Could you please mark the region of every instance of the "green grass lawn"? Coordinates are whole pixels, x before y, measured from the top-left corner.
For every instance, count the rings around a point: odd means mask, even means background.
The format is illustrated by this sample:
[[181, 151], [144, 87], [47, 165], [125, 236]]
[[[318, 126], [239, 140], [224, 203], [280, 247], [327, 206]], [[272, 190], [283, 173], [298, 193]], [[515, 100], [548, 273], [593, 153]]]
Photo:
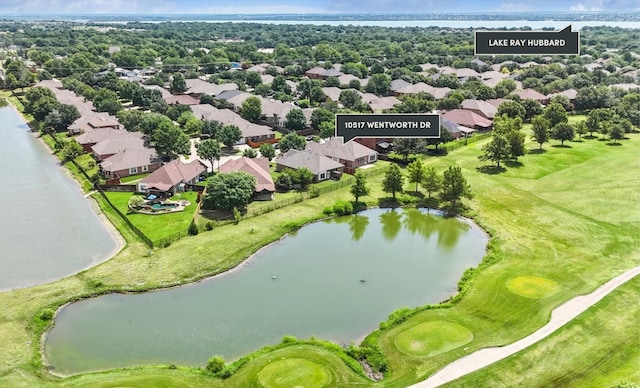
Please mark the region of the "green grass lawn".
[[149, 175], [151, 173], [145, 173], [141, 174], [131, 175], [120, 179], [121, 183], [124, 184], [129, 184], [129, 183], [133, 184]]
[[[500, 174], [483, 173], [477, 158], [484, 140], [452, 152], [447, 156], [426, 158], [427, 164], [441, 171], [453, 164], [461, 167], [475, 194], [468, 213], [492, 235], [486, 263], [469, 284], [462, 300], [451, 307], [420, 311], [401, 324], [378, 333], [379, 345], [389, 364], [389, 372], [383, 381], [374, 384], [353, 372], [332, 352], [317, 346], [295, 345], [257, 356], [224, 382], [187, 368], [148, 367], [84, 375], [68, 379], [55, 378], [43, 370], [38, 352], [41, 329], [46, 324], [37, 317], [43, 308], [55, 308], [70, 300], [112, 290], [125, 291], [164, 287], [193, 281], [235, 266], [260, 247], [276, 239], [296, 225], [321, 217], [322, 209], [340, 199], [352, 199], [347, 187], [231, 225], [225, 225], [172, 243], [170, 247], [149, 252], [145, 246], [128, 234], [128, 246], [112, 259], [94, 268], [50, 284], [0, 294], [0, 355], [0, 386], [193, 386], [258, 387], [260, 374], [282, 378], [278, 366], [280, 361], [302, 359], [326, 368], [332, 379], [328, 386], [372, 386], [403, 387], [423, 379], [457, 358], [484, 347], [511, 343], [533, 332], [546, 323], [553, 308], [576, 295], [590, 292], [609, 279], [636, 265], [640, 252], [640, 206], [637, 200], [640, 183], [640, 135], [635, 134], [617, 148], [595, 139], [568, 143], [572, 148], [553, 147], [557, 142], [544, 145], [545, 153], [529, 153]], [[638, 382], [638, 356], [637, 337], [637, 302], [638, 283], [636, 279], [633, 287], [622, 292], [622, 297], [607, 297], [605, 313], [593, 312], [596, 320], [561, 331], [547, 348], [554, 352], [549, 361], [541, 361], [541, 349], [522, 359], [510, 359], [465, 385], [508, 386], [552, 385], [560, 377], [573, 386], [601, 386], [624, 379]], [[414, 340], [429, 341], [428, 331], [433, 329], [436, 340], [434, 347], [443, 351], [428, 356], [409, 357], [398, 348], [408, 330], [415, 327], [422, 328]], [[529, 289], [520, 279], [542, 278], [551, 280], [561, 287], [558, 291], [538, 298], [526, 298], [508, 288]], [[450, 345], [438, 327], [420, 326], [428, 322], [453, 322], [473, 334], [472, 341], [463, 344], [467, 336]], [[382, 174], [367, 178], [372, 193], [362, 200], [372, 205], [387, 195], [381, 191]], [[528, 141], [527, 149], [537, 149], [537, 144]], [[407, 183], [406, 190], [413, 190], [413, 185]]]
[[184, 211], [164, 214], [150, 215], [130, 212], [128, 208], [128, 202], [133, 194], [122, 192], [105, 192], [108, 198], [123, 214], [151, 240], [155, 241], [169, 237], [177, 233], [181, 233], [185, 236], [188, 227], [193, 217], [197, 207], [196, 199], [197, 197], [197, 192], [188, 192], [175, 195], [171, 200], [187, 199], [191, 204], [186, 207]]
[[624, 381], [640, 384], [640, 310], [637, 303], [640, 290], [640, 277], [636, 277], [625, 284], [587, 311], [549, 337], [526, 349], [502, 361], [446, 385], [452, 387], [493, 387], [502, 386], [535, 387], [611, 387]]

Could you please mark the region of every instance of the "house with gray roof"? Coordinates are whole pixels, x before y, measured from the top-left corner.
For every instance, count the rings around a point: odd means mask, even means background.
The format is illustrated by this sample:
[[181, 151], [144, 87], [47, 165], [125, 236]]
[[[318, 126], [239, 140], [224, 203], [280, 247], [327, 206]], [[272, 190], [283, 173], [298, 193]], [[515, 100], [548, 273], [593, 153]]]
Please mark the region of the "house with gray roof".
[[92, 152], [92, 147], [98, 143], [110, 139], [124, 137], [136, 137], [142, 139], [144, 135], [140, 132], [131, 132], [124, 129], [106, 128], [97, 128], [88, 130], [76, 137], [75, 141], [80, 144], [85, 152]]
[[98, 142], [90, 148], [95, 158], [98, 161], [102, 161], [120, 152], [127, 150], [141, 150], [149, 147], [142, 137], [132, 136], [123, 136], [119, 137], [109, 138]]
[[207, 104], [200, 104], [198, 105], [192, 105], [191, 109], [195, 117], [205, 120], [215, 120], [220, 122], [224, 125], [234, 125], [238, 127], [242, 133], [243, 137], [238, 144], [243, 144], [249, 142], [258, 143], [275, 139], [275, 133], [267, 126], [252, 123], [246, 120], [236, 113], [228, 109], [219, 109]]
[[116, 153], [108, 157], [101, 162], [99, 166], [101, 171], [107, 180], [112, 180], [122, 178], [127, 176], [156, 171], [162, 165], [162, 161], [158, 156], [156, 150], [152, 148], [142, 148], [140, 149], [126, 149]]
[[315, 152], [326, 156], [342, 164], [346, 173], [353, 174], [356, 168], [373, 163], [377, 162], [377, 152], [355, 141], [350, 141], [344, 144], [342, 138], [331, 138], [320, 143], [310, 142], [306, 145], [308, 149]]
[[276, 171], [280, 172], [287, 169], [296, 170], [303, 167], [309, 169], [314, 175], [314, 182], [317, 182], [337, 177], [342, 174], [344, 166], [338, 162], [317, 152], [307, 149], [301, 151], [293, 149], [291, 149], [276, 159]]
[[190, 94], [196, 97], [206, 94], [216, 96], [226, 90], [234, 90], [239, 88], [237, 84], [233, 83], [216, 84], [201, 80], [202, 79], [186, 79], [187, 91], [183, 94]]
[[497, 112], [497, 107], [487, 102], [481, 100], [471, 99], [464, 99], [461, 104], [461, 109], [469, 110], [487, 119], [492, 120], [495, 116]]

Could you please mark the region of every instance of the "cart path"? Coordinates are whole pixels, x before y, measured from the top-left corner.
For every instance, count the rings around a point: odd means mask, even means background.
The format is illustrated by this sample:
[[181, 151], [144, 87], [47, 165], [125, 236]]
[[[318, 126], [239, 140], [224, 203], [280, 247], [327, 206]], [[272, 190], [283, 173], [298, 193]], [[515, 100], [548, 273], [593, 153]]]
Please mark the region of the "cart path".
[[640, 274], [640, 265], [612, 279], [589, 294], [575, 297], [554, 309], [551, 314], [551, 319], [547, 324], [532, 334], [507, 346], [480, 349], [449, 364], [422, 382], [413, 385], [408, 388], [427, 388], [436, 387], [478, 370], [514, 354], [532, 345], [545, 338], [598, 302], [622, 284]]

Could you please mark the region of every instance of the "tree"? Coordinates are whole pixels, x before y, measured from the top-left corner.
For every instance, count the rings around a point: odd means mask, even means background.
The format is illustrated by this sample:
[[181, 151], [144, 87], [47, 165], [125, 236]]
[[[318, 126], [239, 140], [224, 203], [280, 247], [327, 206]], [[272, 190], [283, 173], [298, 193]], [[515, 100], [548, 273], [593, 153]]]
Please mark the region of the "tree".
[[561, 104], [557, 103], [551, 103], [545, 107], [543, 111], [543, 115], [549, 122], [551, 127], [555, 127], [558, 123], [567, 123], [568, 121], [567, 114], [564, 108]]
[[387, 94], [390, 90], [391, 86], [391, 78], [386, 74], [373, 74], [369, 79], [365, 88], [366, 92], [373, 93], [379, 95]]
[[350, 89], [341, 91], [339, 98], [340, 104], [341, 102], [345, 108], [350, 109], [355, 109], [362, 103], [362, 99], [360, 94], [355, 90], [348, 90]]
[[525, 134], [519, 131], [512, 131], [508, 133], [507, 137], [508, 143], [509, 141], [510, 156], [512, 159], [517, 160], [519, 156], [523, 156], [525, 153]]
[[208, 209], [214, 209], [231, 210], [235, 208], [240, 209], [245, 208], [255, 191], [256, 178], [246, 172], [238, 171], [239, 172], [219, 173], [210, 178], [207, 186], [206, 193], [202, 201], [203, 208]]
[[170, 159], [174, 159], [178, 157], [178, 155], [188, 155], [190, 152], [190, 142], [188, 136], [172, 123], [163, 121], [155, 130], [151, 136], [151, 140], [158, 153], [159, 153]]
[[222, 155], [220, 145], [218, 140], [214, 139], [208, 139], [198, 143], [197, 152], [198, 157], [210, 161], [212, 168], [213, 173], [214, 160], [219, 160]]
[[40, 121], [44, 120], [46, 116], [50, 114], [53, 110], [58, 108], [61, 104], [53, 97], [42, 97], [33, 103], [31, 110], [31, 113], [36, 120]]
[[134, 195], [129, 198], [128, 203], [128, 208], [133, 209], [139, 209], [145, 202], [143, 196], [139, 195]]
[[175, 93], [184, 93], [187, 89], [186, 81], [183, 74], [179, 72], [177, 72], [173, 74], [173, 78], [170, 87], [171, 91]]
[[251, 148], [246, 148], [243, 152], [243, 156], [249, 158], [256, 158], [257, 156], [257, 152], [255, 149]]
[[260, 153], [262, 157], [266, 157], [270, 162], [275, 156], [275, 149], [272, 143], [264, 143], [260, 145], [259, 150]]
[[408, 161], [408, 156], [411, 154], [416, 154], [423, 153], [425, 149], [425, 143], [423, 139], [413, 138], [397, 138], [393, 140], [394, 148], [394, 152], [404, 156], [404, 162]]
[[319, 130], [321, 124], [325, 122], [329, 122], [333, 127], [335, 120], [335, 114], [331, 111], [327, 109], [321, 107], [314, 110], [311, 115], [311, 123], [313, 128]]
[[357, 207], [357, 205], [360, 197], [366, 196], [370, 194], [370, 190], [366, 183], [366, 178], [362, 172], [358, 170], [354, 175], [356, 181], [351, 187], [350, 193], [355, 197], [355, 203]]
[[309, 170], [309, 169], [305, 167], [301, 167], [294, 171], [291, 175], [293, 183], [300, 185], [301, 190], [305, 190], [309, 184], [313, 183], [314, 176], [313, 172]]
[[586, 120], [582, 120], [582, 121], [576, 123], [575, 125], [576, 135], [577, 133], [579, 137], [579, 141], [581, 141], [581, 137], [587, 133], [588, 131], [586, 124]]
[[525, 109], [519, 102], [515, 101], [506, 101], [499, 105], [496, 115], [497, 116], [505, 114], [512, 118], [519, 117], [522, 119], [525, 117], [526, 113]]
[[306, 141], [304, 137], [293, 133], [289, 133], [283, 137], [279, 143], [279, 147], [282, 153], [286, 152], [290, 149], [304, 150], [306, 146]]
[[222, 123], [216, 120], [203, 120], [203, 125], [201, 131], [201, 135], [207, 135], [212, 138], [216, 137], [218, 131], [223, 127]]
[[245, 119], [251, 121], [255, 121], [259, 120], [262, 114], [262, 106], [261, 101], [258, 97], [252, 96], [246, 99], [242, 104], [240, 108], [240, 115]]
[[573, 126], [567, 123], [562, 122], [553, 127], [551, 135], [552, 139], [561, 141], [562, 146], [565, 140], [573, 140], [575, 134], [575, 130]]
[[447, 208], [449, 212], [457, 212], [459, 201], [464, 198], [471, 199], [473, 196], [470, 187], [462, 174], [461, 168], [458, 166], [451, 166], [444, 172], [440, 194], [440, 198], [443, 202], [448, 203]]
[[386, 169], [383, 181], [383, 192], [391, 193], [395, 201], [396, 196], [396, 192], [402, 192], [403, 188], [404, 180], [404, 175], [401, 170], [397, 164], [392, 164]]
[[422, 187], [427, 191], [429, 200], [431, 197], [432, 193], [438, 192], [440, 189], [442, 184], [441, 179], [438, 175], [434, 167], [431, 167], [426, 170], [424, 179], [421, 183]]
[[319, 135], [320, 138], [330, 138], [334, 136], [335, 134], [335, 126], [333, 122], [323, 122], [319, 127], [320, 132]]
[[80, 114], [77, 108], [73, 105], [64, 104], [60, 104], [55, 108], [46, 116], [44, 120], [45, 124], [54, 128], [58, 131], [63, 131], [67, 129], [72, 123], [80, 117]]
[[302, 130], [306, 127], [306, 117], [301, 109], [293, 109], [287, 113], [285, 122], [284, 124], [287, 129], [295, 131]]
[[245, 81], [247, 85], [248, 85], [253, 88], [262, 83], [262, 80], [259, 73], [251, 71], [252, 72], [247, 72]]
[[64, 161], [69, 161], [73, 160], [84, 153], [84, 151], [82, 147], [79, 143], [74, 140], [69, 140], [71, 141], [67, 141], [62, 149], [62, 153]]
[[529, 121], [535, 116], [540, 115], [543, 111], [543, 107], [539, 101], [529, 98], [524, 100], [519, 103], [525, 108], [525, 115], [524, 120]]
[[242, 132], [237, 126], [233, 125], [225, 125], [219, 129], [215, 137], [221, 142], [228, 148], [231, 149], [233, 146], [235, 144], [242, 139]]
[[534, 117], [531, 121], [533, 134], [532, 137], [539, 145], [539, 148], [541, 151], [543, 143], [549, 142], [549, 132], [550, 124], [548, 120], [544, 117], [539, 115]]
[[616, 144], [618, 140], [623, 140], [625, 135], [625, 134], [624, 130], [622, 126], [618, 124], [613, 124], [610, 128], [609, 134], [609, 138], [612, 140], [614, 144]]
[[415, 191], [418, 192], [418, 187], [419, 183], [423, 181], [426, 175], [426, 168], [421, 159], [417, 159], [410, 163], [406, 168], [408, 175], [408, 179], [410, 183], [415, 183]]
[[495, 162], [497, 167], [500, 167], [500, 162], [510, 157], [510, 146], [509, 142], [505, 136], [501, 134], [494, 133], [491, 141], [482, 147], [482, 154], [477, 157], [482, 161], [490, 161]]

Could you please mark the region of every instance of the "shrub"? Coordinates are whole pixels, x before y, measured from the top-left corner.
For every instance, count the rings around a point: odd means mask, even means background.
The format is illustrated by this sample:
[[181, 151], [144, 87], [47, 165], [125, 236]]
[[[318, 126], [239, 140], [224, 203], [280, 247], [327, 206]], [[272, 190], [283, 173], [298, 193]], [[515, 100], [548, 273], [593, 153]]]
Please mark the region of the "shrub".
[[282, 339], [282, 341], [280, 341], [284, 344], [285, 343], [292, 343], [297, 342], [297, 338], [295, 336], [285, 335]]
[[198, 234], [199, 232], [199, 230], [196, 224], [192, 221], [189, 226], [188, 229], [188, 234], [194, 236]]
[[333, 206], [333, 212], [337, 215], [348, 215], [353, 213], [353, 206], [351, 202], [350, 201], [342, 200], [338, 200]]
[[50, 308], [46, 308], [42, 310], [39, 315], [39, 319], [43, 321], [48, 321], [52, 319], [54, 315], [54, 310]]
[[213, 230], [214, 226], [213, 222], [209, 221], [205, 224], [205, 228], [208, 232], [209, 231]]
[[222, 371], [225, 367], [226, 363], [223, 357], [219, 355], [217, 355], [212, 357], [207, 361], [206, 370], [214, 374], [216, 374]]

